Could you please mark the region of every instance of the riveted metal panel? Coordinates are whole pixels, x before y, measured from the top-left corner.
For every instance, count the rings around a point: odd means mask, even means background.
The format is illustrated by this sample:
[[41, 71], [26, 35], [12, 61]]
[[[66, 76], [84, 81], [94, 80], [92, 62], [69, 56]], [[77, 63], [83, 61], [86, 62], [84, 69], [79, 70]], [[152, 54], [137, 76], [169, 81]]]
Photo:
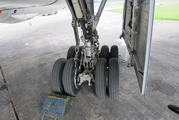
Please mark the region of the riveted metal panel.
[[151, 40], [152, 36], [153, 20], [154, 14], [155, 0], [125, 0], [124, 10], [123, 15], [123, 32], [121, 36], [122, 37], [123, 37], [127, 46], [130, 56], [130, 60], [128, 64], [131, 66], [134, 66], [140, 89], [142, 95], [145, 95], [147, 79], [148, 66], [149, 62], [150, 52]]

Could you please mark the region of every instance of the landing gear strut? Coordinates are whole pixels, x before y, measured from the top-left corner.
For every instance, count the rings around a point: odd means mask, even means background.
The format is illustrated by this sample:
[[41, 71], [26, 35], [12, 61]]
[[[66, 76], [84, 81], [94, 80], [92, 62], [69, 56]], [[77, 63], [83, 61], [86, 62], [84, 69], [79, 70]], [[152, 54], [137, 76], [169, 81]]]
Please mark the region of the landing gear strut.
[[[118, 46], [112, 46], [109, 54], [109, 47], [106, 45], [102, 47], [100, 52], [99, 47], [99, 43], [98, 39], [99, 37], [96, 28], [97, 25], [104, 7], [107, 0], [102, 0], [101, 4], [96, 15], [94, 15], [94, 5], [93, 0], [65, 0], [71, 12], [72, 16], [72, 25], [74, 32], [76, 43], [76, 45], [69, 48], [67, 55], [67, 60], [63, 58], [57, 60], [53, 67], [52, 74], [52, 87], [55, 92], [62, 94], [66, 94], [74, 96], [78, 93], [83, 82], [87, 81], [89, 86], [95, 84], [96, 95], [100, 98], [104, 98], [106, 95], [106, 88], [108, 88], [110, 98], [118, 97], [119, 89], [119, 73], [118, 50]], [[78, 28], [79, 26], [82, 31], [82, 35], [79, 39]], [[80, 46], [80, 39], [85, 45]]]

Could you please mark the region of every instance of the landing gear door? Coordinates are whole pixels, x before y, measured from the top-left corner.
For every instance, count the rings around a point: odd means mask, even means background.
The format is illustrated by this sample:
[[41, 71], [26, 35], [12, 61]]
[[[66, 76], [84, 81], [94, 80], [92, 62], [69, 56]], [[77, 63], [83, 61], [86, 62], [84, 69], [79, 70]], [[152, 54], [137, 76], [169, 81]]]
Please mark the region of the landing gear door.
[[138, 80], [140, 90], [142, 95], [145, 95], [147, 82], [147, 77], [149, 61], [151, 44], [152, 34], [153, 26], [154, 10], [155, 4], [155, 0], [125, 0], [124, 4], [123, 13], [123, 28], [122, 33], [120, 37], [123, 37], [124, 39], [130, 55], [130, 58], [128, 62], [128, 66], [133, 66], [135, 70], [136, 75]]

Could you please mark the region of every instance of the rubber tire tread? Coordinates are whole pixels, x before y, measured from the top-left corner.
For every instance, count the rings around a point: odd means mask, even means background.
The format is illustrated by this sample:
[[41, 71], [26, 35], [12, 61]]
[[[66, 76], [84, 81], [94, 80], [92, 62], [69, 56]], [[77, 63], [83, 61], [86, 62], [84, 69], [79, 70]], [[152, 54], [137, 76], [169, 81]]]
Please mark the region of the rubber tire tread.
[[75, 63], [73, 58], [69, 58], [71, 59], [68, 59], [66, 63], [63, 71], [62, 80], [65, 92], [69, 95], [72, 96], [74, 96], [78, 93], [79, 89], [75, 88], [74, 80], [75, 70]]
[[75, 46], [71, 46], [68, 50], [67, 55], [67, 59], [74, 58], [75, 52]]
[[111, 47], [110, 54], [110, 58], [117, 58], [118, 59], [119, 58], [118, 47], [119, 46], [114, 45]]
[[67, 60], [65, 58], [61, 58], [57, 60], [56, 61], [53, 66], [51, 77], [51, 83], [53, 91], [60, 94], [64, 94], [65, 93], [64, 90], [62, 82], [62, 75], [65, 64]]
[[101, 49], [101, 52], [99, 56], [101, 58], [105, 58], [108, 64], [109, 56], [109, 47], [107, 45], [103, 45]]
[[106, 95], [106, 73], [107, 69], [106, 64], [106, 60], [103, 58], [99, 58], [96, 65], [95, 72], [95, 87], [96, 95], [100, 98], [104, 98]]
[[109, 96], [111, 98], [117, 98], [119, 95], [119, 63], [117, 58], [111, 58], [109, 61], [109, 77], [108, 86], [109, 84], [108, 88]]

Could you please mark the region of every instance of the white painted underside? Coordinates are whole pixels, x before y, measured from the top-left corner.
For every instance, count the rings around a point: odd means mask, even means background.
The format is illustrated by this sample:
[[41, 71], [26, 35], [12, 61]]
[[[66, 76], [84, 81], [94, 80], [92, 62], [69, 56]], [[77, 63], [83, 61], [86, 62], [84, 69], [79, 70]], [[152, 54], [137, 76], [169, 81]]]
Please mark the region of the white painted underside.
[[49, 6], [47, 5], [57, 4], [55, 5], [60, 4], [64, 4], [65, 2], [65, 0], [0, 0], [0, 10], [4, 10], [17, 9], [32, 7]]

